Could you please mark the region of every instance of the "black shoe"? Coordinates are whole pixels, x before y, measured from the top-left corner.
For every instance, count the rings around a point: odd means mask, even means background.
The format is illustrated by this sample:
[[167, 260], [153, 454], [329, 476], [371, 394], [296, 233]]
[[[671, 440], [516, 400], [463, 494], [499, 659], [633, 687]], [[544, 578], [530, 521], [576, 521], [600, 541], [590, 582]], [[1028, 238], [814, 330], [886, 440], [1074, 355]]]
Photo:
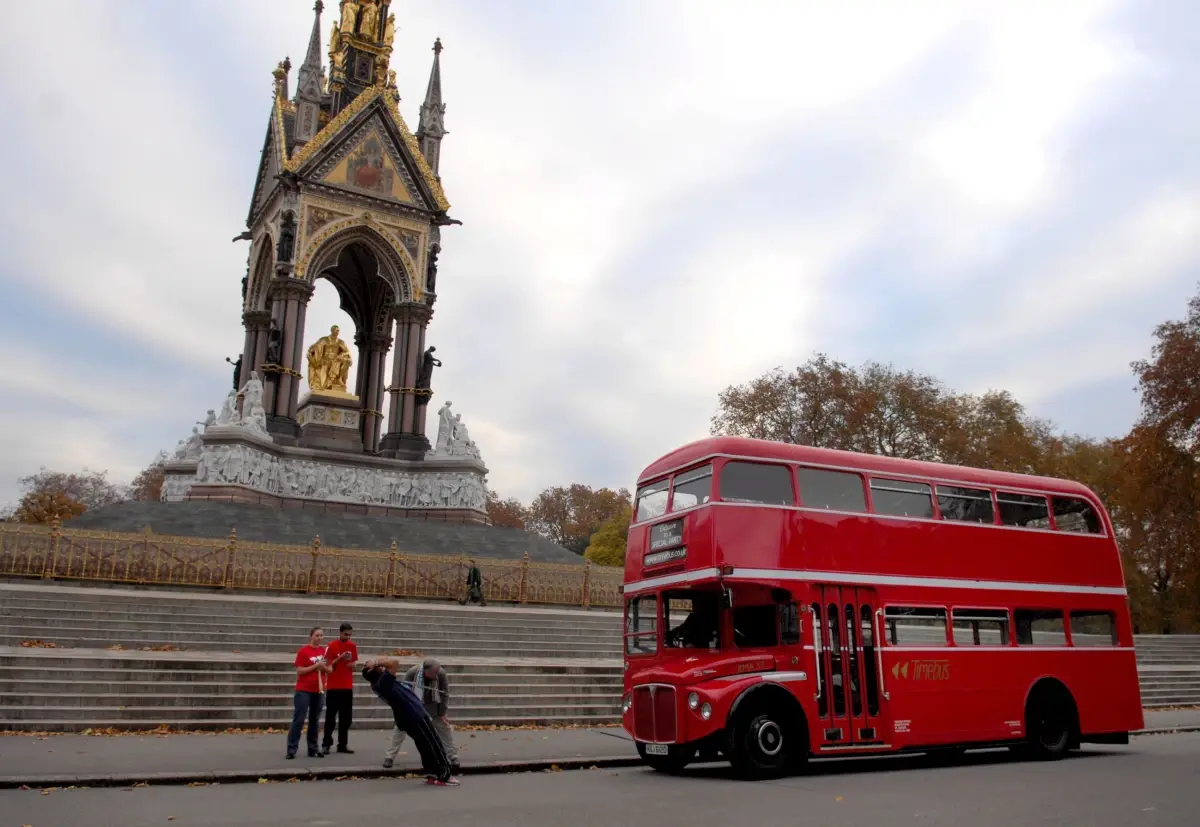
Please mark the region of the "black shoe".
[[295, 758], [295, 753], [289, 751], [286, 755], [286, 759], [289, 760], [294, 760]]
[[354, 754], [354, 750], [350, 749], [351, 748], [339, 746], [337, 749], [337, 753], [350, 754]]
[[394, 763], [393, 759], [389, 758], [385, 758], [383, 763], [383, 767], [389, 769], [393, 767]]
[[308, 757], [313, 758], [321, 758], [325, 757], [325, 753], [318, 750], [319, 751], [309, 751]]

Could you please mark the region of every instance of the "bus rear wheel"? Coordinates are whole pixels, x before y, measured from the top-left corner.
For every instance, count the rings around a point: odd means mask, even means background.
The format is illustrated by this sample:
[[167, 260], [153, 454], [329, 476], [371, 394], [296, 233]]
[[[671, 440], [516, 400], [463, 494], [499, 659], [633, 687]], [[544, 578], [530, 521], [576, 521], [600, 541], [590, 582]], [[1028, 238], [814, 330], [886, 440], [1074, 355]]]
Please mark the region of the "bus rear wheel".
[[731, 764], [738, 776], [749, 779], [762, 779], [778, 777], [786, 772], [805, 748], [786, 719], [771, 707], [761, 707], [749, 711], [731, 723], [729, 730], [729, 744], [727, 752]]
[[1026, 727], [1027, 739], [1021, 750], [1040, 760], [1055, 760], [1063, 758], [1077, 739], [1077, 718], [1075, 704], [1068, 690], [1060, 684], [1053, 683], [1040, 687], [1031, 695], [1026, 708]]
[[654, 755], [647, 752], [645, 744], [638, 742], [636, 748], [643, 763], [655, 770], [667, 774], [675, 774], [680, 772], [695, 759], [697, 751], [696, 746], [678, 745], [667, 745], [667, 755]]

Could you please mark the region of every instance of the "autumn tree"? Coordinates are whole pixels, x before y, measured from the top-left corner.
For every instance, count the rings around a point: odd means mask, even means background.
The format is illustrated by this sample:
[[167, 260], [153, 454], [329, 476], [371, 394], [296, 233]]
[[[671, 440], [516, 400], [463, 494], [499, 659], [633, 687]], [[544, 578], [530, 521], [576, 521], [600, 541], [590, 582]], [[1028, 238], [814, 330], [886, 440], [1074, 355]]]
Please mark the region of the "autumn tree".
[[584, 556], [594, 564], [605, 566], [623, 566], [624, 564], [628, 533], [632, 517], [632, 506], [623, 504], [620, 511], [602, 523], [596, 532], [592, 534]]
[[516, 498], [501, 499], [496, 491], [489, 489], [487, 493], [487, 512], [492, 525], [497, 526], [525, 529], [527, 518], [527, 508]]
[[48, 470], [43, 467], [38, 473], [20, 479], [19, 483], [27, 494], [60, 493], [69, 499], [81, 504], [86, 509], [95, 509], [116, 503], [126, 499], [120, 486], [108, 480], [106, 471], [95, 472], [85, 469], [78, 473], [68, 473]]
[[130, 485], [127, 493], [128, 499], [143, 501], [160, 501], [165, 477], [165, 465], [168, 460], [166, 452], [160, 452], [152, 463], [141, 471], [134, 479]]
[[23, 523], [46, 524], [56, 521], [68, 520], [83, 513], [86, 509], [85, 505], [61, 490], [31, 490], [23, 496], [14, 515], [16, 521]]
[[607, 488], [595, 489], [579, 483], [566, 487], [553, 487], [545, 489], [531, 504], [528, 510], [526, 528], [580, 555], [585, 552], [592, 534], [607, 520], [620, 513], [621, 508], [631, 504], [631, 496], [628, 490], [623, 488], [616, 491]]

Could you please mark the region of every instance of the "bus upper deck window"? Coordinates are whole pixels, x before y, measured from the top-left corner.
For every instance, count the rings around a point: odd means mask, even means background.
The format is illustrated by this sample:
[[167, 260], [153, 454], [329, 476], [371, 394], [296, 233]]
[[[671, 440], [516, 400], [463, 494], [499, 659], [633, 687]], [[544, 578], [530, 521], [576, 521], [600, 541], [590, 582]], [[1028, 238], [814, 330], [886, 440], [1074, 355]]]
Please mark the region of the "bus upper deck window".
[[719, 487], [720, 496], [723, 501], [777, 505], [793, 505], [794, 499], [791, 472], [789, 466], [751, 462], [731, 461], [724, 464], [720, 472]]
[[676, 475], [673, 485], [672, 511], [677, 511], [706, 503], [710, 501], [712, 493], [712, 465], [706, 465]]
[[666, 512], [669, 484], [667, 480], [649, 484], [638, 490], [636, 496], [637, 507], [635, 520], [639, 522], [659, 516]]

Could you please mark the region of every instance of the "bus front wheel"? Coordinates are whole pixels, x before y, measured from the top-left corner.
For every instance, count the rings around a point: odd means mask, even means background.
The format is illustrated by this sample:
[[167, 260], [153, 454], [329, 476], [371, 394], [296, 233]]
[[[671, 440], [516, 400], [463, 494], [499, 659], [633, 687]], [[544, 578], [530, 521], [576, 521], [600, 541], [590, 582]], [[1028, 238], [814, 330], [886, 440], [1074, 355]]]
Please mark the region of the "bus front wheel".
[[656, 771], [668, 774], [674, 774], [681, 771], [694, 760], [697, 750], [695, 746], [681, 745], [667, 745], [667, 755], [654, 755], [647, 752], [645, 744], [638, 742], [636, 745], [641, 761]]
[[797, 733], [793, 732], [789, 721], [769, 705], [747, 711], [730, 724], [728, 754], [731, 765], [740, 777], [754, 779], [774, 778], [783, 774], [795, 760], [794, 756], [802, 754], [805, 746], [799, 742]]

